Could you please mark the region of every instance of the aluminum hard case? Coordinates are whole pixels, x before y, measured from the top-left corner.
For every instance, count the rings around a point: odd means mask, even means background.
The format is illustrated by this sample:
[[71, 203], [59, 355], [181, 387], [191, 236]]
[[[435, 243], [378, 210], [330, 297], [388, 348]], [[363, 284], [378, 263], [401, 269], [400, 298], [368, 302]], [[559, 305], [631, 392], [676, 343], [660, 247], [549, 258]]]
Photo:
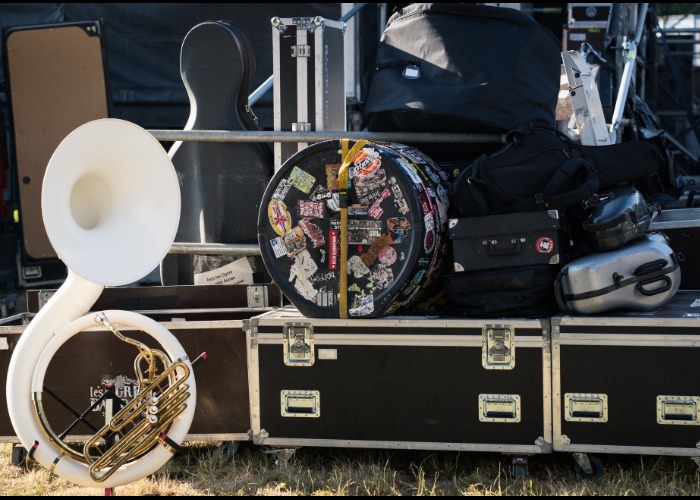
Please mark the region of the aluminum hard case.
[[[306, 132], [315, 131], [343, 131], [347, 130], [344, 52], [344, 35], [347, 24], [318, 16], [314, 17], [272, 18], [273, 76], [273, 96], [274, 130]], [[309, 143], [276, 142], [274, 149], [275, 171], [293, 154], [307, 147]]]
[[[205, 352], [207, 358], [195, 365], [193, 373], [197, 388], [197, 407], [186, 440], [199, 441], [248, 441], [250, 425], [246, 360], [247, 355], [243, 321], [280, 305], [281, 294], [275, 285], [256, 285], [169, 286], [165, 287], [107, 287], [91, 311], [118, 309], [135, 311], [157, 321], [171, 331], [192, 362]], [[134, 368], [134, 360], [139, 351], [136, 347], [119, 340], [105, 328], [97, 325], [87, 331], [80, 332], [61, 346], [50, 362], [44, 381], [44, 406], [52, 429], [58, 434], [75, 422], [78, 415], [84, 413], [84, 419], [68, 432], [64, 440], [68, 442], [87, 442], [95, 432], [90, 426], [100, 429], [106, 422], [106, 401], [87, 411], [105, 391], [107, 384], [112, 384], [119, 398], [128, 401], [139, 391]], [[27, 312], [3, 319], [0, 323], [0, 372], [6, 375], [14, 348], [37, 311], [50, 300], [54, 290], [32, 290], [27, 292]], [[5, 390], [5, 377], [0, 382], [0, 442], [19, 443], [9, 418]], [[152, 338], [142, 332], [117, 327], [122, 334], [156, 348]]]
[[671, 300], [679, 288], [681, 277], [678, 259], [663, 233], [645, 233], [621, 248], [605, 252], [596, 252], [578, 258], [565, 266], [558, 275], [555, 285], [555, 292], [562, 311], [568, 312], [572, 311], [582, 314], [593, 314], [620, 309], [642, 311], [652, 311]]
[[551, 452], [551, 376], [548, 321], [512, 319], [499, 322], [415, 316], [391, 316], [379, 319], [307, 319], [291, 305], [251, 318], [247, 325], [248, 358], [253, 442], [259, 445], [294, 448], [304, 446], [490, 451], [511, 454], [538, 454]]
[[563, 452], [690, 456], [700, 457], [700, 293], [692, 291], [681, 291], [664, 307], [652, 312], [612, 313], [594, 316], [578, 316], [560, 315], [552, 318], [552, 345], [554, 450]]

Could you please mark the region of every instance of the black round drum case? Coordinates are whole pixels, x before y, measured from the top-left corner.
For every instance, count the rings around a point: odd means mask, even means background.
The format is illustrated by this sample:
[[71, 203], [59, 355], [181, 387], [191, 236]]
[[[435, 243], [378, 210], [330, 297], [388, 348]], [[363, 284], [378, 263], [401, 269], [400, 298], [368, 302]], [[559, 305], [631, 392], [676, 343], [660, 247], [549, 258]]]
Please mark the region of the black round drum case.
[[447, 177], [432, 160], [416, 149], [402, 144], [362, 141], [337, 140], [316, 143], [291, 156], [274, 175], [264, 194], [258, 220], [258, 236], [263, 261], [270, 275], [293, 305], [307, 318], [369, 318], [390, 315], [406, 309], [421, 299], [440, 275], [446, 255], [446, 230], [448, 202]]

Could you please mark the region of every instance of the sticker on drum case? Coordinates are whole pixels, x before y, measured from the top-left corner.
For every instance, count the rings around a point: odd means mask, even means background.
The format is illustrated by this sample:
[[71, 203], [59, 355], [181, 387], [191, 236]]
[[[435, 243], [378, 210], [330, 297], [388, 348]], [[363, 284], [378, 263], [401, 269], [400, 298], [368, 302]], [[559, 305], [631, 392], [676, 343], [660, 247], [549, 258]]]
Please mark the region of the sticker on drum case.
[[316, 180], [314, 177], [303, 170], [295, 166], [292, 170], [288, 179], [291, 184], [304, 193], [309, 194]]
[[399, 242], [403, 237], [405, 237], [408, 231], [411, 227], [411, 222], [407, 218], [403, 217], [392, 217], [387, 219], [387, 229], [390, 233], [395, 234]]
[[359, 177], [354, 180], [353, 184], [358, 201], [362, 204], [367, 205], [371, 205], [377, 199], [381, 197], [381, 194], [385, 188], [386, 184], [386, 178], [384, 169], [380, 169], [372, 175]]
[[292, 185], [288, 180], [282, 179], [272, 195], [272, 199], [282, 201], [284, 200]]
[[377, 220], [381, 217], [384, 212], [379, 203], [375, 202], [370, 208], [368, 212], [368, 215]]
[[309, 281], [314, 284], [318, 284], [333, 280], [337, 277], [334, 271], [327, 271], [325, 272], [317, 273], [309, 278]]
[[371, 272], [371, 277], [372, 281], [377, 288], [381, 290], [388, 288], [392, 284], [394, 280], [394, 276], [393, 272], [391, 268], [381, 263], [380, 263], [372, 267]]
[[319, 183], [313, 191], [310, 196], [310, 200], [318, 202], [319, 201], [324, 201], [330, 199], [332, 196], [332, 192], [328, 189], [327, 189], [320, 184]]
[[424, 249], [425, 253], [429, 254], [434, 251], [436, 239], [436, 234], [434, 229], [426, 230], [424, 241]]
[[297, 202], [297, 213], [299, 218], [316, 218], [320, 219], [325, 218], [325, 203], [323, 202], [304, 200], [299, 199]]
[[279, 200], [272, 199], [268, 205], [268, 215], [270, 223], [274, 231], [281, 236], [285, 235], [291, 228], [291, 216], [287, 208], [285, 203]]
[[353, 301], [351, 306], [348, 311], [350, 316], [356, 317], [359, 316], [366, 316], [372, 314], [374, 311], [374, 298], [372, 294], [366, 295], [357, 295], [353, 297]]
[[360, 257], [367, 267], [371, 266], [379, 256], [380, 253], [384, 248], [393, 243], [393, 238], [387, 234], [382, 234], [373, 242], [368, 250]]
[[416, 172], [415, 166], [403, 158], [397, 158], [396, 161], [405, 168], [403, 169], [408, 175], [416, 186], [422, 186], [423, 182]]
[[308, 251], [304, 250], [295, 257], [294, 263], [290, 269], [290, 273], [288, 281], [293, 284], [298, 293], [303, 296], [306, 300], [313, 301], [317, 295], [317, 291], [313, 286], [309, 278], [315, 274], [318, 268]]
[[372, 244], [382, 233], [382, 225], [381, 221], [363, 220], [358, 220], [349, 220], [347, 230], [348, 240], [348, 244], [359, 245]]
[[296, 226], [282, 237], [282, 241], [287, 253], [290, 258], [294, 258], [301, 252], [306, 250], [306, 239], [302, 229], [298, 226]]
[[358, 255], [354, 255], [348, 259], [347, 264], [347, 268], [348, 274], [352, 274], [354, 278], [358, 279], [370, 273], [369, 269]]
[[385, 315], [391, 315], [393, 314], [403, 307], [404, 303], [403, 301], [394, 301], [384, 312]]
[[322, 307], [334, 307], [336, 303], [336, 292], [333, 290], [329, 290], [324, 286], [319, 290], [315, 299], [316, 305]]
[[397, 253], [395, 249], [390, 245], [383, 248], [379, 253], [379, 261], [386, 266], [392, 266], [397, 260]]
[[425, 230], [428, 231], [434, 230], [435, 226], [435, 221], [432, 212], [429, 213], [424, 215], [424, 220]]
[[352, 161], [353, 165], [349, 170], [349, 174], [350, 178], [369, 175], [376, 171], [381, 165], [381, 157], [380, 152], [370, 147], [365, 147], [356, 154]]
[[396, 179], [397, 178], [391, 177], [389, 180], [390, 189], [394, 195], [394, 202], [396, 206], [401, 214], [406, 215], [410, 210]]
[[340, 210], [340, 206], [339, 193], [332, 193], [332, 197], [326, 200], [326, 204], [329, 210], [333, 212], [339, 212]]
[[325, 245], [325, 238], [323, 233], [321, 229], [316, 225], [311, 222], [307, 219], [302, 219], [298, 221], [298, 225], [303, 231], [306, 236], [310, 238], [313, 243], [313, 248], [319, 248]]
[[368, 206], [366, 205], [354, 204], [348, 206], [348, 216], [363, 216], [368, 215]]
[[279, 258], [287, 255], [287, 250], [282, 240], [282, 237], [273, 238], [270, 242], [271, 246], [272, 246], [273, 252], [276, 258]]
[[338, 230], [332, 228], [329, 232], [329, 257], [328, 268], [333, 270], [337, 269], [338, 265], [339, 243], [339, 235]]
[[337, 190], [341, 187], [339, 185], [338, 174], [341, 164], [327, 164], [325, 169], [326, 173], [326, 186], [328, 190]]
[[424, 216], [425, 215], [430, 214], [434, 211], [432, 205], [429, 200], [423, 193], [422, 193], [418, 195], [419, 202], [422, 208]]
[[426, 164], [427, 162], [426, 158], [422, 156], [420, 152], [410, 147], [404, 147], [404, 145], [396, 145], [396, 149], [404, 156], [415, 163], [420, 164]]
[[391, 192], [388, 188], [384, 188], [379, 197], [374, 202], [368, 211], [368, 215], [378, 220], [384, 212], [380, 205], [383, 200], [391, 196]]

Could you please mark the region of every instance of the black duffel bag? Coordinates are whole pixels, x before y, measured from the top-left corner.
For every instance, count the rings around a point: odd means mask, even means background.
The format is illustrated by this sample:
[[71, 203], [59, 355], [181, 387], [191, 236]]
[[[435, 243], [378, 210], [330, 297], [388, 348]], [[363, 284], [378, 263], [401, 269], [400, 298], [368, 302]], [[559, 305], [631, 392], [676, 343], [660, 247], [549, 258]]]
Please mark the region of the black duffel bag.
[[554, 285], [560, 267], [545, 264], [504, 268], [483, 271], [451, 273], [444, 274], [440, 277], [444, 298], [440, 311], [444, 314], [483, 318], [508, 317], [547, 317], [560, 312], [556, 300]]
[[504, 133], [512, 129], [517, 121], [526, 120], [554, 126], [561, 74], [561, 43], [550, 31], [527, 14], [512, 8], [458, 3], [415, 3], [398, 10], [389, 19], [378, 46], [375, 71], [368, 88], [364, 109], [368, 131], [466, 132], [487, 133]]
[[664, 169], [667, 163], [667, 155], [662, 147], [652, 141], [632, 141], [602, 146], [582, 146], [563, 133], [552, 127], [522, 123], [509, 133], [505, 145], [496, 152], [482, 155], [461, 171], [450, 187], [450, 217], [465, 217], [555, 209], [565, 212], [569, 208], [576, 207], [602, 189], [628, 182], [642, 181]]
[[594, 195], [599, 187], [599, 180], [592, 162], [585, 158], [581, 149], [567, 136], [554, 128], [522, 124], [509, 133], [505, 145], [494, 153], [482, 155], [460, 172], [451, 186], [450, 207], [454, 217], [467, 217], [554, 209], [564, 211]]

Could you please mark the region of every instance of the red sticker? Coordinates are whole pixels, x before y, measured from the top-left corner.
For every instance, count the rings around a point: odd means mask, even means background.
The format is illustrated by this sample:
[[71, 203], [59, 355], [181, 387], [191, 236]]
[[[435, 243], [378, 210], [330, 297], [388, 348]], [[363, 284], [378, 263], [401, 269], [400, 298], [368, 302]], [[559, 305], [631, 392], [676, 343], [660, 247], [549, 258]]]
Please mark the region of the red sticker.
[[535, 249], [538, 253], [552, 253], [554, 249], [554, 241], [550, 238], [546, 237], [542, 237], [536, 240]]
[[329, 259], [328, 268], [333, 270], [337, 269], [338, 255], [338, 231], [331, 229], [329, 232]]

